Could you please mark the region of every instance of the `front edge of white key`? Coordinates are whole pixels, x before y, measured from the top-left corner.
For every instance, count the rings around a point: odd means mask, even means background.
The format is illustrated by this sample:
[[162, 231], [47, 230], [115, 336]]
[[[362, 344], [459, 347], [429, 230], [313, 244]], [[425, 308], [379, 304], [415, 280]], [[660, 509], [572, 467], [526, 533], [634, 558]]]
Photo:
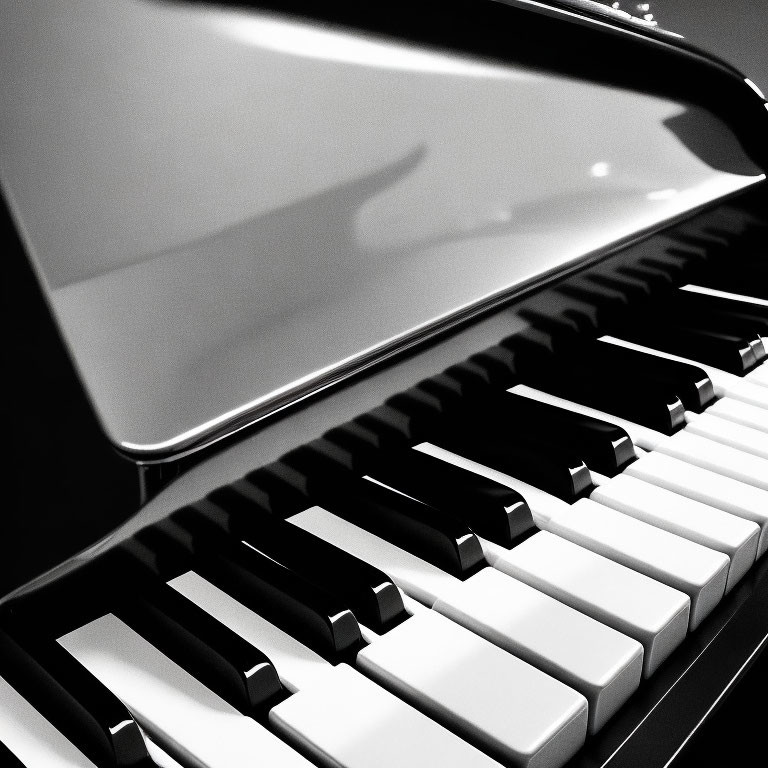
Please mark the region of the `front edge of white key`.
[[589, 499], [580, 499], [566, 512], [555, 516], [548, 522], [548, 530], [584, 547], [688, 594], [691, 600], [690, 619], [691, 629], [695, 629], [716, 606], [724, 594], [730, 563], [728, 556], [611, 509]]
[[337, 768], [416, 768], [433, 765], [443, 768], [498, 768], [498, 763], [345, 664], [341, 664], [328, 670], [324, 677], [290, 697], [270, 710], [269, 720], [273, 727], [288, 740], [299, 745], [303, 751], [322, 765]]
[[359, 653], [357, 659], [361, 669], [382, 684], [502, 761], [532, 768], [554, 768], [566, 762], [582, 745], [586, 736], [588, 708], [586, 699], [574, 690], [440, 614], [428, 610], [419, 612], [397, 627], [376, 639]]
[[494, 560], [494, 567], [639, 641], [644, 646], [644, 676], [649, 677], [684, 639], [688, 631], [690, 599], [687, 595], [551, 533], [541, 531]]
[[458, 583], [439, 598], [434, 607], [439, 612], [579, 691], [589, 701], [589, 729], [592, 734], [600, 729], [620, 708], [639, 685], [642, 675], [643, 648], [639, 642], [605, 625], [495, 568], [485, 568], [463, 582]]

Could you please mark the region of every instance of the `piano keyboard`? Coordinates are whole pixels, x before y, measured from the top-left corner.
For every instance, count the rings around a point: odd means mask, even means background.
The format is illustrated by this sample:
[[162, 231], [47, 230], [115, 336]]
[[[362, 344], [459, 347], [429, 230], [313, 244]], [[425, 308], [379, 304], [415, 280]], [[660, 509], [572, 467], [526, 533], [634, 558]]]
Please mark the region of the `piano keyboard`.
[[[411, 766], [560, 768], [601, 733], [686, 644], [695, 643], [708, 619], [748, 576], [768, 547], [768, 272], [755, 245], [733, 269], [726, 258], [699, 260], [693, 247], [664, 262], [650, 258], [612, 278], [589, 276], [564, 288], [580, 307], [555, 318], [537, 317], [529, 328], [387, 400], [384, 404], [141, 531], [71, 574], [4, 607], [0, 632], [0, 760], [8, 766], [102, 768], [233, 768], [237, 766], [368, 768]], [[766, 244], [764, 228], [749, 241]]]

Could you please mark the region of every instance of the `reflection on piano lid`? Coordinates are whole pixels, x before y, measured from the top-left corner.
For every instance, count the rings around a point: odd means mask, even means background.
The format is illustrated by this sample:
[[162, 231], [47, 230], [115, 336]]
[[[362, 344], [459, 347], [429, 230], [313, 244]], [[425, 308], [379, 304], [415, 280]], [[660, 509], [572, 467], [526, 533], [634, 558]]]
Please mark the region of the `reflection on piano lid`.
[[[692, 90], [655, 89], [653, 70], [663, 44], [651, 39], [631, 67], [648, 70], [643, 94], [622, 81], [620, 63], [604, 77], [579, 80], [525, 59], [508, 38], [504, 56], [495, 51], [454, 51], [405, 39], [373, 37], [336, 28], [268, 11], [248, 12], [143, 2], [41, 2], [39, 8], [4, 2], [2, 100], [15, 122], [1, 133], [2, 183], [30, 254], [47, 287], [47, 297], [108, 437], [118, 448], [146, 462], [164, 459], [209, 443], [505, 300], [548, 273], [584, 263], [614, 244], [762, 179], [760, 162], [729, 116], [704, 110]], [[483, 13], [506, 12], [509, 26], [538, 22], [536, 14], [482, 2]], [[706, 155], [685, 136], [707, 131]], [[575, 46], [587, 30], [570, 23]], [[736, 80], [725, 93], [742, 93]], [[746, 102], [759, 99], [745, 88]]]

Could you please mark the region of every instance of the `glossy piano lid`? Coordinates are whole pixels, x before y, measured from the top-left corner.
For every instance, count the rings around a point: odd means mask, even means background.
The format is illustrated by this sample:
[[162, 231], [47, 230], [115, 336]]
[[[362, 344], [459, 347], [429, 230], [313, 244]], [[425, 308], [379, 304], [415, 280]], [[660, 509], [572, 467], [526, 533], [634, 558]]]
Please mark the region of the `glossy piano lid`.
[[[183, 452], [222, 436], [503, 298], [547, 273], [582, 259], [627, 236], [763, 179], [724, 124], [702, 110], [663, 99], [262, 14], [137, 0], [0, 0], [0, 179], [70, 350], [110, 439], [125, 451], [150, 460]], [[708, 135], [709, 164], [685, 146], [686, 125]]]

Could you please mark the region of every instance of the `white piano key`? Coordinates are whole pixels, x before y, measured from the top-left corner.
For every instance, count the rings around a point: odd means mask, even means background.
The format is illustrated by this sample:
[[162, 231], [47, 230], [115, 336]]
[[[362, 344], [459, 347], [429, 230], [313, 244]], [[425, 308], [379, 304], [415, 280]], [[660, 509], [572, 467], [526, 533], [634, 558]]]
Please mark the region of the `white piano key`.
[[[768, 368], [763, 364], [761, 364], [745, 375], [745, 378], [749, 381], [764, 386], [768, 386]], [[768, 343], [768, 338], [764, 337], [761, 337], [765, 348]]]
[[746, 379], [691, 359], [668, 353], [611, 336], [601, 336], [599, 341], [638, 350], [661, 357], [694, 365], [705, 371], [712, 382], [716, 397], [730, 397], [763, 408], [768, 408], [768, 388], [752, 382]]
[[[730, 561], [725, 555], [586, 499], [582, 499], [570, 505], [511, 476], [500, 473], [492, 478], [520, 492], [529, 504], [537, 526], [558, 535], [621, 564], [688, 594], [691, 599], [690, 622], [692, 628], [697, 627], [716, 605], [724, 594]], [[416, 449], [423, 450], [430, 444], [420, 444]], [[475, 471], [482, 466], [473, 462]]]
[[629, 465], [625, 470], [626, 474], [722, 510], [736, 516], [755, 522], [761, 530], [757, 548], [757, 557], [762, 556], [768, 547], [768, 492], [753, 486], [724, 476], [661, 453], [650, 452]]
[[692, 433], [685, 429], [665, 439], [656, 447], [657, 451], [702, 468], [707, 469], [720, 475], [731, 478], [764, 490], [768, 490], [768, 460], [759, 457]]
[[292, 692], [313, 684], [318, 677], [323, 677], [330, 663], [282, 630], [260, 616], [196, 573], [189, 571], [168, 582], [170, 586], [263, 652], [273, 664], [284, 686]]
[[547, 530], [630, 568], [686, 593], [691, 598], [690, 627], [694, 630], [716, 606], [724, 594], [730, 562], [729, 558], [725, 555], [611, 509], [589, 499], [581, 499], [571, 506], [570, 510], [551, 519]]
[[0, 741], [28, 768], [95, 768], [94, 764], [44, 717], [4, 679], [0, 677]]
[[587, 730], [588, 707], [586, 699], [574, 690], [434, 611], [422, 611], [378, 638], [358, 654], [357, 661], [361, 669], [377, 681], [468, 740], [502, 761], [524, 766], [561, 765], [583, 745]]
[[643, 647], [640, 643], [494, 568], [485, 568], [437, 602], [437, 610], [577, 690], [589, 701], [589, 731], [596, 732], [618, 710], [639, 684], [642, 674]]
[[650, 524], [727, 555], [730, 560], [726, 593], [746, 574], [756, 558], [760, 529], [756, 523], [735, 516], [724, 511], [625, 474], [621, 474], [613, 478], [606, 478], [589, 497], [593, 500]]
[[[310, 702], [314, 696], [311, 692], [336, 687], [337, 677], [329, 676], [330, 664], [298, 641], [193, 572], [188, 572], [168, 582], [171, 586], [204, 610], [265, 653], [273, 663], [284, 685], [303, 701], [305, 693], [310, 692]], [[465, 697], [473, 703], [476, 713], [482, 709], [482, 702], [474, 698], [475, 692], [474, 687], [459, 679], [456, 684], [467, 686], [464, 691]], [[338, 755], [334, 754], [333, 759], [339, 761], [350, 759], [343, 747]], [[374, 729], [371, 733], [372, 739], [388, 739], [387, 733], [381, 733]], [[432, 738], [443, 740], [457, 737], [447, 734], [433, 734]], [[413, 717], [407, 713], [397, 715], [404, 723]], [[389, 708], [396, 711], [406, 705], [390, 703]], [[308, 735], [297, 737], [303, 746]], [[336, 699], [329, 699], [325, 706], [333, 706]], [[366, 699], [364, 694], [359, 702], [359, 706], [364, 706]], [[344, 708], [333, 716], [343, 718]], [[482, 734], [474, 733], [478, 741], [482, 739]], [[446, 671], [450, 667], [446, 659]], [[407, 765], [401, 760], [398, 765]], [[300, 706], [294, 701], [293, 707]], [[417, 760], [413, 765], [421, 765]], [[432, 733], [433, 725], [428, 730]], [[462, 660], [456, 659], [458, 665]], [[316, 751], [315, 746], [310, 751]]]
[[[648, 677], [685, 637], [689, 621], [690, 598], [681, 592], [600, 555], [555, 535], [541, 531], [509, 551], [481, 540], [486, 557], [493, 566], [618, 630], [638, 640], [644, 647], [644, 675]], [[508, 486], [522, 487], [518, 481], [503, 473], [428, 443], [421, 443], [416, 449]], [[542, 500], [546, 503], [539, 513], [545, 516], [570, 507], [565, 502], [551, 497], [538, 489], [531, 488], [522, 492], [533, 512]]]
[[687, 424], [685, 431], [723, 444], [763, 459], [768, 459], [768, 435], [763, 431], [737, 423], [709, 412], [701, 414], [686, 413]]
[[[553, 536], [563, 543], [566, 552], [576, 548], [574, 574], [561, 574], [563, 563], [548, 562], [551, 556], [547, 554], [536, 577], [545, 576], [535, 583], [528, 572], [518, 570], [514, 562], [506, 559], [517, 550], [500, 550], [505, 554], [490, 564], [546, 594], [639, 641], [644, 647], [644, 674], [650, 674], [685, 636], [688, 622], [690, 601], [687, 595], [575, 545]], [[401, 567], [408, 576], [415, 570], [407, 558], [414, 557], [406, 552], [404, 560], [397, 552], [389, 552], [390, 545], [368, 534], [318, 508], [314, 508], [288, 519], [296, 524], [383, 569], [389, 565], [387, 573], [397, 584]], [[451, 616], [459, 621], [463, 605], [459, 601], [461, 586], [468, 584], [450, 576], [441, 585], [440, 594], [435, 593], [427, 603], [444, 612], [448, 602], [460, 609]], [[490, 623], [488, 639], [493, 640], [495, 630]], [[482, 615], [478, 612], [472, 621], [482, 623]], [[572, 590], [567, 585], [569, 575], [573, 577]], [[531, 538], [550, 535], [542, 532]], [[530, 539], [518, 546], [529, 546]], [[551, 583], [546, 581], [551, 574]]]
[[[321, 765], [337, 768], [418, 768], [429, 765], [453, 768], [499, 768], [498, 763], [346, 665], [342, 664], [327, 670], [325, 678], [293, 695], [270, 710], [269, 719], [272, 726], [287, 739], [295, 743]], [[552, 761], [531, 764], [543, 768], [557, 768], [562, 762]], [[265, 761], [258, 765], [270, 765]]]
[[757, 407], [729, 397], [724, 397], [717, 400], [707, 408], [706, 413], [758, 430], [763, 433], [768, 433], [768, 409]]
[[[427, 604], [477, 634], [579, 690], [597, 707], [590, 719], [593, 728], [599, 728], [616, 710], [636, 686], [635, 678], [639, 670], [638, 645], [577, 611], [490, 568], [485, 569], [462, 581], [342, 519], [338, 518], [317, 506], [289, 518], [289, 521], [383, 570], [408, 594], [428, 595]], [[431, 569], [438, 571], [431, 583], [440, 583], [434, 592], [413, 587], [414, 573], [426, 573]]]
[[185, 763], [201, 768], [237, 768], [249, 764], [263, 764], [281, 768], [309, 768], [310, 763], [261, 725], [241, 714], [164, 655], [113, 615], [108, 614], [65, 635], [58, 641], [64, 647], [122, 700], [145, 731], [165, 749]]
[[643, 675], [648, 678], [685, 638], [689, 621], [690, 600], [687, 595], [558, 536], [541, 531], [495, 559], [494, 566], [537, 589], [639, 641], [644, 646]]
[[157, 768], [183, 768], [180, 763], [170, 756], [145, 735], [144, 736], [148, 754]]

